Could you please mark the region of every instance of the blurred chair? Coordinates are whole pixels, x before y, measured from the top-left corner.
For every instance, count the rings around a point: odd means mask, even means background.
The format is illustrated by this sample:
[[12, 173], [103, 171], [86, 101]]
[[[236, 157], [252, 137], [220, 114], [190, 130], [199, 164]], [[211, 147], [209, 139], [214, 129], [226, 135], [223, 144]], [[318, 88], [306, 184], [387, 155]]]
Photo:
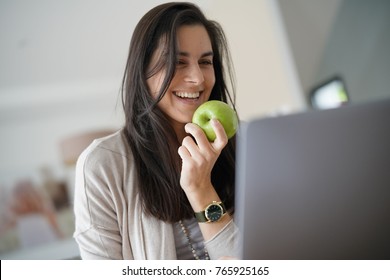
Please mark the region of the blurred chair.
[[16, 220], [17, 233], [21, 248], [25, 248], [39, 245], [45, 243], [52, 242], [63, 237], [63, 235], [58, 225], [55, 209], [50, 198], [39, 188], [34, 186], [32, 182], [28, 180], [18, 182], [13, 188], [10, 203], [10, 208]]

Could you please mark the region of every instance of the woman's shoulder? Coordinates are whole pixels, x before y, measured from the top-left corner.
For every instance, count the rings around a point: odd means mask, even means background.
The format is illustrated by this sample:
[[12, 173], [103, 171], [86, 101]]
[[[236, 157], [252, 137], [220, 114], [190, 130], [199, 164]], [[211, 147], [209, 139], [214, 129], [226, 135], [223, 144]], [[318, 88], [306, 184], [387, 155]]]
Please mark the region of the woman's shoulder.
[[90, 145], [91, 149], [104, 150], [121, 155], [122, 156], [127, 157], [130, 153], [130, 148], [126, 139], [125, 132], [124, 134], [124, 129], [121, 129], [107, 136], [100, 138], [94, 140]]
[[123, 128], [113, 133], [104, 137], [96, 139], [82, 152], [77, 162], [89, 163], [90, 164], [99, 163], [99, 165], [106, 164], [112, 164], [116, 162], [123, 162], [123, 160], [127, 161], [132, 158], [131, 150], [127, 142], [125, 134]]

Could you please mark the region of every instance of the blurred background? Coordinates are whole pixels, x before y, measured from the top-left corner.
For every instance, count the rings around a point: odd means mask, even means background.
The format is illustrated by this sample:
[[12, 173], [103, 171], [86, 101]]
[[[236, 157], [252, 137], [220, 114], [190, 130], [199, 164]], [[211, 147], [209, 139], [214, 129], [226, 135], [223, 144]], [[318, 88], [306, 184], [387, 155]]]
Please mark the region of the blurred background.
[[[0, 259], [79, 259], [78, 250], [73, 238], [74, 220], [72, 205], [74, 182], [74, 165], [79, 154], [92, 140], [117, 130], [123, 125], [122, 103], [119, 91], [131, 35], [136, 23], [150, 8], [167, 1], [99, 0], [0, 0], [0, 189]], [[193, 2], [199, 5], [209, 18], [219, 21], [227, 34], [236, 71], [237, 89], [237, 107], [241, 119], [245, 120], [314, 109], [321, 109], [389, 97], [390, 50], [390, 0], [247, 0], [243, 1], [225, 0], [199, 0]]]

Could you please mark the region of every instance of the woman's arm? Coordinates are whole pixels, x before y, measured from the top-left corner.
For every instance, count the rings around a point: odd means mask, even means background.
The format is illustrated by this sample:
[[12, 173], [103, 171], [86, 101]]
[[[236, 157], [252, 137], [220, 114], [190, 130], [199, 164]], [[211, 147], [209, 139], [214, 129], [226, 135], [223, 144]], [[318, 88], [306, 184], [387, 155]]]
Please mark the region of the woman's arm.
[[[188, 136], [183, 139], [182, 146], [177, 150], [182, 160], [182, 167], [180, 183], [188, 198], [194, 212], [199, 212], [204, 211], [207, 206], [214, 201], [220, 202], [221, 200], [211, 182], [211, 172], [223, 148], [227, 145], [228, 139], [223, 127], [217, 120], [212, 120], [212, 124], [217, 137], [214, 142], [209, 142], [204, 133], [197, 125], [190, 123], [185, 126], [186, 132], [195, 138]], [[213, 238], [225, 228], [232, 220], [228, 212], [219, 221], [211, 223], [199, 223], [204, 239], [207, 242]]]
[[76, 178], [74, 208], [76, 221], [76, 227], [74, 237], [78, 243], [82, 259], [123, 259], [121, 241], [121, 236], [118, 224], [118, 218], [116, 214], [115, 207], [110, 190], [110, 179], [112, 177], [103, 160], [99, 156], [99, 150], [88, 149], [79, 158], [76, 168]]

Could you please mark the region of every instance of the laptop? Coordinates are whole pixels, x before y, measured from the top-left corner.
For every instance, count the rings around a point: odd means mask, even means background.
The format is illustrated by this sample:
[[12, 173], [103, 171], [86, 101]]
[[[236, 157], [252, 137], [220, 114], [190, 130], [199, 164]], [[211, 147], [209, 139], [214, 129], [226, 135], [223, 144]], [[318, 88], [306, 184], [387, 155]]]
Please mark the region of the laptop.
[[291, 115], [255, 120], [242, 124], [238, 136], [236, 190], [236, 216], [237, 224], [241, 231], [240, 254], [241, 259], [294, 260], [390, 259], [390, 99], [356, 105], [349, 105], [335, 109], [311, 111]]

